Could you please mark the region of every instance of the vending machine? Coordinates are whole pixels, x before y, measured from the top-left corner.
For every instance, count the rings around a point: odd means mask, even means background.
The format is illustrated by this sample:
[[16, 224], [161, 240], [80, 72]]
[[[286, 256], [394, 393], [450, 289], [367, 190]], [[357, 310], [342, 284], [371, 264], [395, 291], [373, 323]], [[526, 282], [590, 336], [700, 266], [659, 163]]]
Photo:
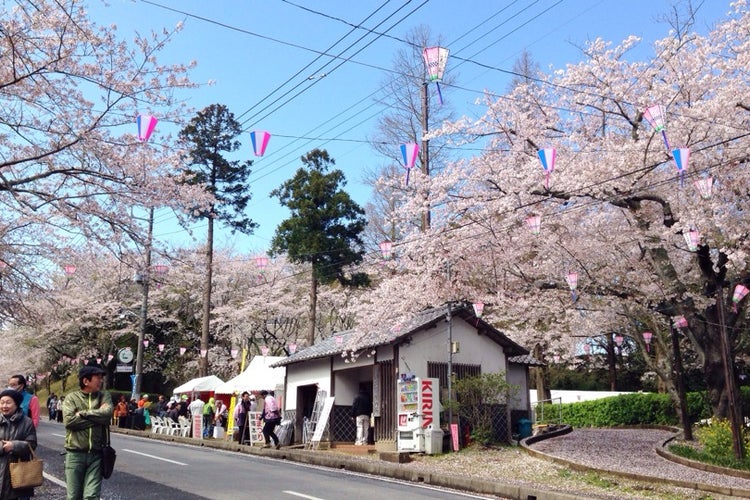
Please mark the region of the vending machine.
[[438, 453], [442, 451], [442, 444], [437, 451], [437, 438], [442, 443], [442, 432], [440, 424], [439, 382], [438, 378], [419, 378], [403, 373], [397, 384], [397, 451], [431, 453]]

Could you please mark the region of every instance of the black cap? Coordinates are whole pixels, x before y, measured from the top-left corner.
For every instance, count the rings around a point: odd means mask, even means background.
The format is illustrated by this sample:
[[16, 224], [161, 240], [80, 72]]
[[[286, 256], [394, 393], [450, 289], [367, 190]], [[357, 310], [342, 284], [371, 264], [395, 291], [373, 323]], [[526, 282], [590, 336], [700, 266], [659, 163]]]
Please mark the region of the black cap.
[[93, 375], [106, 375], [106, 371], [100, 367], [94, 364], [90, 364], [82, 367], [79, 371], [78, 376], [79, 380], [86, 378], [90, 379]]
[[18, 407], [20, 407], [23, 401], [24, 395], [20, 392], [13, 389], [4, 389], [0, 394], [0, 399], [4, 396], [8, 396], [12, 398], [15, 402]]

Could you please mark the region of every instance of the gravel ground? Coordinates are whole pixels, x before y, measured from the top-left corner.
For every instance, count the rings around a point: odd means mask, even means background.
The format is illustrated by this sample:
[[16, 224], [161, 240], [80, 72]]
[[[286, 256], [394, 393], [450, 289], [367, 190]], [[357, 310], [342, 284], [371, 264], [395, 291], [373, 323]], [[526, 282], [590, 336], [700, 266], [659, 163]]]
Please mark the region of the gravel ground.
[[664, 459], [655, 453], [654, 448], [673, 435], [670, 431], [652, 430], [574, 429], [571, 433], [536, 443], [532, 448], [547, 454], [594, 468], [633, 473], [653, 477], [652, 481], [639, 481], [593, 472], [577, 472], [563, 465], [531, 456], [519, 447], [509, 447], [493, 449], [471, 448], [455, 453], [433, 456], [412, 455], [412, 462], [401, 465], [410, 469], [492, 480], [515, 486], [526, 486], [545, 491], [562, 492], [583, 498], [602, 499], [617, 499], [628, 498], [684, 500], [726, 498], [721, 495], [673, 486], [658, 479], [663, 478], [750, 489], [750, 480], [705, 472], [679, 465]]

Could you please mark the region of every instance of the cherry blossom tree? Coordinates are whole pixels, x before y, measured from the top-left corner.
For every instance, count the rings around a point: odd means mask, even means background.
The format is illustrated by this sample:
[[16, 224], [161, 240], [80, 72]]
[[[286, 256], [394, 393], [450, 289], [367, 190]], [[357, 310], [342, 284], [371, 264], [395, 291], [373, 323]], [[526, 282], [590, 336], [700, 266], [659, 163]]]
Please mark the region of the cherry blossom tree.
[[[184, 113], [175, 92], [194, 86], [187, 77], [188, 65], [159, 65], [156, 55], [180, 30], [180, 26], [159, 34], [137, 34], [132, 44], [120, 38], [115, 26], [100, 27], [90, 23], [82, 0], [55, 1], [43, 0], [36, 2], [11, 2], [3, 14], [0, 48], [5, 58], [0, 73], [1, 98], [0, 117], [0, 197], [3, 207], [0, 223], [0, 258], [8, 264], [3, 276], [4, 290], [45, 286], [41, 280], [50, 261], [58, 261], [68, 247], [80, 246], [83, 241], [118, 253], [144, 241], [144, 229], [130, 207], [170, 206], [179, 209], [189, 206], [183, 200], [204, 203], [207, 197], [199, 188], [179, 187], [174, 171], [178, 153], [165, 133], [146, 147], [137, 140], [135, 120], [138, 113], [155, 114], [164, 119], [175, 119]], [[11, 315], [20, 295], [3, 294], [4, 315]]]
[[[714, 414], [727, 416], [730, 400], [722, 371], [719, 333], [724, 328], [733, 348], [745, 327], [744, 301], [733, 305], [732, 292], [736, 284], [749, 282], [747, 250], [748, 223], [743, 211], [748, 195], [748, 103], [743, 100], [750, 54], [750, 41], [742, 27], [750, 22], [745, 1], [737, 2], [734, 15], [707, 35], [675, 33], [655, 43], [652, 61], [629, 61], [626, 56], [640, 41], [632, 36], [616, 46], [597, 38], [586, 46], [583, 61], [514, 87], [507, 95], [485, 94], [483, 116], [444, 124], [434, 135], [450, 137], [456, 144], [484, 145], [482, 155], [455, 163], [430, 179], [416, 176], [412, 193], [393, 222], [403, 228], [404, 238], [394, 246], [395, 255], [365, 306], [353, 308], [362, 321], [362, 334], [381, 330], [377, 326], [411, 311], [448, 301], [481, 300], [488, 305], [487, 318], [524, 345], [543, 345], [544, 350], [579, 355], [582, 336], [615, 331], [626, 333], [645, 351], [644, 331], [654, 332], [648, 358], [674, 396], [669, 345], [670, 326], [675, 316], [685, 316], [689, 326], [682, 330], [703, 365]], [[409, 229], [408, 221], [425, 208], [422, 193], [429, 193], [435, 227], [424, 235]], [[661, 134], [646, 123], [643, 111], [656, 104], [666, 106], [668, 149]], [[547, 182], [537, 152], [544, 148], [557, 148], [557, 165]], [[672, 148], [691, 148], [690, 166], [682, 176], [675, 167]], [[710, 176], [714, 183], [711, 197], [702, 197], [693, 182]], [[539, 215], [542, 227], [537, 235], [527, 228], [526, 218]], [[703, 235], [695, 249], [689, 247], [685, 238], [694, 229]], [[574, 294], [566, 278], [571, 270], [578, 274], [577, 288]]]

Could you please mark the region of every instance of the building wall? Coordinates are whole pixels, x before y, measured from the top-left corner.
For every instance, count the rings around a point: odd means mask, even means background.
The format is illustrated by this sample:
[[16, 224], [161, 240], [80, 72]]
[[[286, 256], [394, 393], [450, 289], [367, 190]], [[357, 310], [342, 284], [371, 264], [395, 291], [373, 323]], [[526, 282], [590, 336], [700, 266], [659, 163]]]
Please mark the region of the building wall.
[[[501, 346], [487, 337], [478, 334], [476, 328], [472, 325], [459, 318], [452, 318], [452, 335], [453, 342], [459, 342], [459, 352], [453, 354], [452, 359], [453, 363], [459, 363], [481, 365], [483, 373], [491, 373], [506, 370], [506, 358]], [[449, 337], [447, 321], [437, 322], [435, 327], [414, 334], [410, 343], [401, 346], [399, 352], [399, 373], [413, 373], [419, 377], [427, 377], [427, 361], [447, 362], [449, 356], [448, 345]]]
[[285, 393], [289, 396], [285, 398], [284, 406], [284, 410], [296, 410], [296, 401], [297, 387], [314, 384], [319, 384], [319, 390], [324, 390], [329, 395], [331, 395], [332, 389], [332, 383], [330, 370], [331, 362], [329, 358], [321, 359], [292, 364], [287, 366], [286, 379], [286, 389]]
[[514, 386], [518, 387], [518, 390], [515, 395], [509, 406], [511, 410], [523, 410], [528, 411], [530, 407], [528, 388], [528, 368], [524, 365], [510, 364], [506, 374], [506, 380]]

